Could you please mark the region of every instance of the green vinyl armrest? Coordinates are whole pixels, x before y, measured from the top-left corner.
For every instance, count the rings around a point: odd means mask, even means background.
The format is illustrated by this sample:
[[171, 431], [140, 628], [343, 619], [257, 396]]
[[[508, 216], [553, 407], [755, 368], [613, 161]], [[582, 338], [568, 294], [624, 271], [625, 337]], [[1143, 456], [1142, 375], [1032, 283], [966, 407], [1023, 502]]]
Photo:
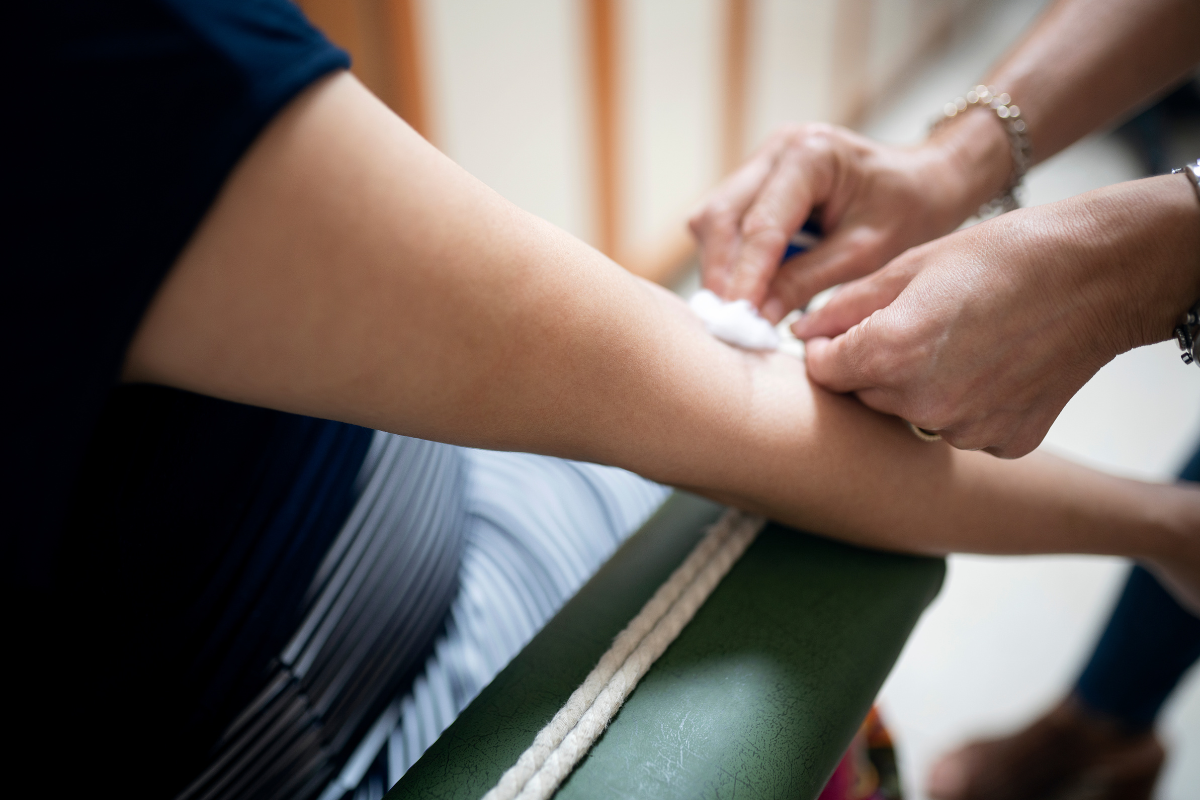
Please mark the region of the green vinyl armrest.
[[[942, 586], [944, 561], [860, 549], [770, 523], [637, 687], [591, 751], [562, 786], [556, 798], [815, 798], [862, 721], [921, 613]], [[517, 759], [585, 677], [614, 638], [685, 557], [723, 510], [714, 503], [677, 491], [480, 694], [388, 794], [386, 800], [413, 798], [478, 800]]]

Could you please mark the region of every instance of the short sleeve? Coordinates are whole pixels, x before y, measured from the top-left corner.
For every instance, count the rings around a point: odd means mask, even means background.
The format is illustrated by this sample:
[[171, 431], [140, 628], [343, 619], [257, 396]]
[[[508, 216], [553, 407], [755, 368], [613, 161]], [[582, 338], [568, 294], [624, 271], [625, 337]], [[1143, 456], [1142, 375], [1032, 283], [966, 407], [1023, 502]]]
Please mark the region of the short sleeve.
[[0, 544], [6, 588], [45, 585], [77, 469], [101, 410], [117, 380], [124, 353], [152, 296], [242, 155], [277, 112], [315, 80], [350, 63], [346, 54], [327, 41], [289, 0], [127, 0], [123, 2], [46, 2], [18, 4], [3, 58], [12, 83], [5, 194], [2, 326], [10, 367], [3, 394], [10, 427], [1, 492], [7, 515]]

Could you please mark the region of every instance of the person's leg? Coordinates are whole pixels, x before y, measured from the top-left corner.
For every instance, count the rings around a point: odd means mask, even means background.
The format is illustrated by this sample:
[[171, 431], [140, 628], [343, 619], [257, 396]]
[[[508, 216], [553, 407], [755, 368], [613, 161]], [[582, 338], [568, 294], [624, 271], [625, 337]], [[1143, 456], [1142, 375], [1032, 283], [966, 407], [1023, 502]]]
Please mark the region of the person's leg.
[[[1134, 566], [1105, 629], [1070, 696], [1042, 718], [1012, 736], [973, 743], [943, 758], [930, 772], [928, 791], [937, 800], [1031, 800], [1085, 781], [1095, 787], [1091, 796], [1099, 798], [1148, 798], [1163, 760], [1163, 750], [1153, 731], [1154, 720], [1183, 675], [1200, 657], [1200, 619], [1181, 607], [1146, 569]], [[1200, 481], [1200, 454], [1199, 450], [1180, 474], [1181, 480]]]
[[1099, 715], [1110, 717], [1131, 734], [1151, 728], [1159, 711], [1185, 672], [1200, 656], [1200, 620], [1179, 605], [1148, 571], [1136, 565], [1132, 570], [1109, 622], [1075, 688], [1075, 694], [1083, 706]]

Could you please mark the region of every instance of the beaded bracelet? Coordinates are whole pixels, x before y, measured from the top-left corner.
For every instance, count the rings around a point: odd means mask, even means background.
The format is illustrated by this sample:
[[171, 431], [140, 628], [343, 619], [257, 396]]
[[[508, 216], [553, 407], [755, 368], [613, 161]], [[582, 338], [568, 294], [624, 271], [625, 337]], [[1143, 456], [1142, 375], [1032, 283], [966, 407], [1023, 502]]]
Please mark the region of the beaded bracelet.
[[975, 106], [991, 108], [1003, 125], [1009, 142], [1013, 164], [1013, 171], [1008, 185], [997, 195], [982, 205], [977, 213], [978, 217], [985, 218], [1016, 209], [1020, 206], [1016, 194], [1032, 161], [1031, 142], [1025, 121], [1021, 117], [1019, 107], [1012, 103], [1008, 93], [997, 93], [993, 87], [978, 85], [974, 89], [943, 106], [943, 117], [934, 123], [933, 128]]
[[[1198, 363], [1195, 352], [1195, 343], [1200, 323], [1200, 301], [1197, 301], [1186, 313], [1183, 320], [1175, 327], [1173, 334], [1177, 341], [1182, 352], [1180, 357], [1184, 364]], [[1183, 167], [1173, 169], [1172, 174], [1183, 173], [1187, 176], [1200, 200], [1200, 159], [1196, 163], [1188, 164]]]

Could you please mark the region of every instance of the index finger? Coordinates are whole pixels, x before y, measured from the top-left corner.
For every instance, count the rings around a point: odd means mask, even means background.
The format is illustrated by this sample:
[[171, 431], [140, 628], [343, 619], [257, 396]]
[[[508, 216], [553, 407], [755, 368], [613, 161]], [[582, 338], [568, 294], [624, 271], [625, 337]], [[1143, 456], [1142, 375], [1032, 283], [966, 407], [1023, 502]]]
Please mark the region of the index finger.
[[740, 241], [740, 227], [743, 216], [771, 172], [779, 147], [777, 142], [767, 142], [763, 148], [712, 191], [702, 206], [689, 220], [689, 226], [699, 246], [703, 286], [724, 297], [736, 265]]
[[822, 308], [807, 313], [792, 325], [792, 331], [799, 339], [806, 340], [816, 337], [831, 337], [844, 333], [877, 311], [892, 304], [912, 279], [912, 274], [901, 270], [885, 269], [842, 285]]
[[812, 171], [802, 150], [795, 148], [786, 148], [775, 162], [773, 169], [741, 221], [741, 243], [736, 264], [730, 278], [727, 295], [731, 299], [747, 299], [757, 307], [763, 302], [769, 285], [779, 267], [789, 239], [809, 216], [814, 204], [814, 194], [812, 186]]

